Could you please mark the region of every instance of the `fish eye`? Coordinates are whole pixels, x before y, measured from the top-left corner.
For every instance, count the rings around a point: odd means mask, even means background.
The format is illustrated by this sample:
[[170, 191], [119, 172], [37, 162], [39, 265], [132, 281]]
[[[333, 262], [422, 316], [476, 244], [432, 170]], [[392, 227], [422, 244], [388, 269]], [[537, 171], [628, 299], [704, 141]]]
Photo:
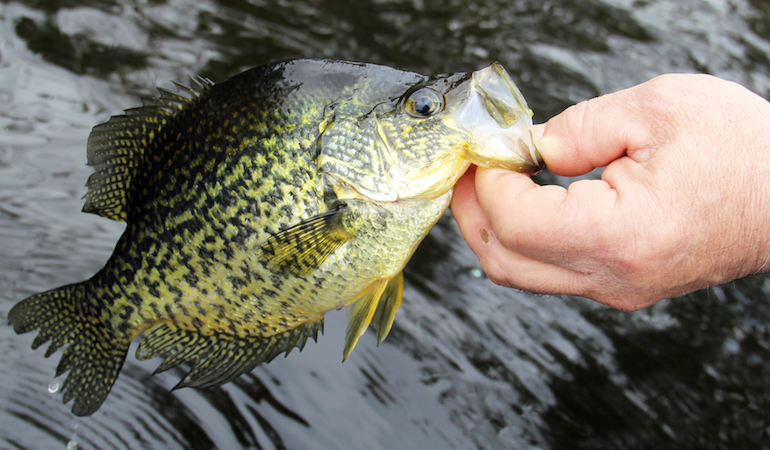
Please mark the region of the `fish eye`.
[[434, 115], [442, 111], [444, 107], [444, 100], [443, 95], [430, 88], [421, 88], [412, 93], [407, 99], [404, 104], [405, 111], [411, 116], [417, 118], [426, 118]]

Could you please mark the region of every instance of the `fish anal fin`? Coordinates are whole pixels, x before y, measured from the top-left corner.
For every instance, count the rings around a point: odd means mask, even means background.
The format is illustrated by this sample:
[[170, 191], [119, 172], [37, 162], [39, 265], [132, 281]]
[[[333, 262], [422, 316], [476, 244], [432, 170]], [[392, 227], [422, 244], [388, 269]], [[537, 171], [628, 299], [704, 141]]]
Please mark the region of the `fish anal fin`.
[[163, 323], [152, 328], [146, 333], [137, 350], [137, 359], [147, 359], [163, 355], [165, 359], [155, 372], [161, 372], [183, 364], [188, 364], [192, 367], [190, 371], [174, 388], [191, 387], [209, 387], [221, 385], [252, 369], [262, 363], [269, 362], [281, 353], [290, 352], [294, 347], [303, 348], [308, 338], [317, 339], [319, 330], [323, 333], [323, 317], [270, 337], [240, 337], [222, 333], [203, 335], [196, 331], [184, 330], [171, 323]]
[[335, 208], [317, 215], [270, 237], [261, 246], [262, 256], [267, 262], [267, 268], [277, 272], [286, 272], [298, 275], [307, 275], [316, 269], [332, 254], [346, 242], [352, 239], [353, 235], [346, 231], [343, 222], [343, 215], [348, 209], [347, 204], [340, 204]]

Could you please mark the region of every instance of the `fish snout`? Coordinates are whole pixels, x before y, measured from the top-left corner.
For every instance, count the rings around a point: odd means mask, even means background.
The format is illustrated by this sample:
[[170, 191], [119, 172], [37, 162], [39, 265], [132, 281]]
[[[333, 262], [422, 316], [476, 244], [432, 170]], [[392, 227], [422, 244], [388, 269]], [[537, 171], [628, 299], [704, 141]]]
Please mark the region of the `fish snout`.
[[544, 167], [544, 162], [534, 143], [531, 132], [533, 114], [520, 91], [502, 65], [496, 62], [489, 66], [473, 73], [471, 78], [469, 95], [466, 106], [459, 112], [457, 120], [471, 135], [474, 143], [466, 153], [466, 159], [482, 167], [498, 167], [530, 174], [539, 173]]

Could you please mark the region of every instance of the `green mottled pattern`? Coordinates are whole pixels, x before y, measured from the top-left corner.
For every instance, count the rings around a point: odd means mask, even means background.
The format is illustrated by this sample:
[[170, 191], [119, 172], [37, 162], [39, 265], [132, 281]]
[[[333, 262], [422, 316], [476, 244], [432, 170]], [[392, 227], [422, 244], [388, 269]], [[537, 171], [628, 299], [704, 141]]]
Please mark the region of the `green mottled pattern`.
[[[449, 205], [452, 185], [469, 164], [461, 158], [470, 136], [447, 125], [445, 119], [456, 105], [447, 105], [446, 112], [430, 118], [413, 118], [404, 112], [402, 100], [417, 88], [428, 85], [445, 94], [466, 82], [468, 74], [428, 77], [381, 66], [318, 60], [298, 60], [258, 67], [215, 86], [200, 78], [197, 85], [174, 94], [163, 90], [159, 98], [95, 128], [89, 143], [89, 162], [97, 170], [90, 180], [85, 210], [127, 222], [127, 227], [105, 267], [91, 279], [67, 291], [53, 290], [19, 303], [8, 316], [18, 332], [41, 328], [38, 345], [52, 338], [52, 351], [68, 342], [60, 372], [70, 369], [65, 400], [75, 396], [75, 414], [92, 414], [104, 400], [122, 364], [128, 345], [138, 334], [150, 330], [138, 356], [166, 355], [163, 370], [188, 361], [194, 368], [180, 386], [209, 386], [224, 382], [317, 334], [325, 313], [367, 298], [346, 338], [346, 357], [374, 315], [380, 341], [386, 336], [401, 302], [401, 271], [416, 247]], [[64, 299], [52, 309], [44, 305], [52, 298]]]

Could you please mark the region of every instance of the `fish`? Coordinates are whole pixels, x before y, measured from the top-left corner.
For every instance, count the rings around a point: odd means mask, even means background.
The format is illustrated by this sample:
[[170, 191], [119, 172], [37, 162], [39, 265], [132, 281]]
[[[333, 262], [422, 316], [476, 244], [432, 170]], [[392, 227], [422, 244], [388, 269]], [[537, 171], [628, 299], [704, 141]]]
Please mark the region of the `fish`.
[[304, 344], [322, 333], [325, 312], [349, 308], [343, 362], [370, 325], [381, 343], [388, 334], [403, 300], [403, 269], [420, 242], [448, 208], [454, 184], [472, 164], [536, 174], [544, 165], [531, 136], [532, 112], [510, 76], [498, 62], [478, 71], [425, 75], [376, 64], [322, 59], [297, 59], [261, 65], [217, 84], [200, 76], [173, 89], [158, 88], [159, 94], [93, 128], [87, 142], [87, 163], [95, 169], [88, 179], [83, 211], [127, 224], [107, 264], [90, 279], [29, 296], [12, 307], [7, 318], [17, 334], [40, 330], [32, 343], [33, 350], [50, 341], [45, 358], [65, 346], [55, 376], [67, 374], [60, 391], [76, 416], [90, 416], [104, 403], [125, 361], [130, 343], [141, 334], [136, 359], [164, 357], [155, 374], [183, 364], [191, 369], [174, 388], [218, 386]]

